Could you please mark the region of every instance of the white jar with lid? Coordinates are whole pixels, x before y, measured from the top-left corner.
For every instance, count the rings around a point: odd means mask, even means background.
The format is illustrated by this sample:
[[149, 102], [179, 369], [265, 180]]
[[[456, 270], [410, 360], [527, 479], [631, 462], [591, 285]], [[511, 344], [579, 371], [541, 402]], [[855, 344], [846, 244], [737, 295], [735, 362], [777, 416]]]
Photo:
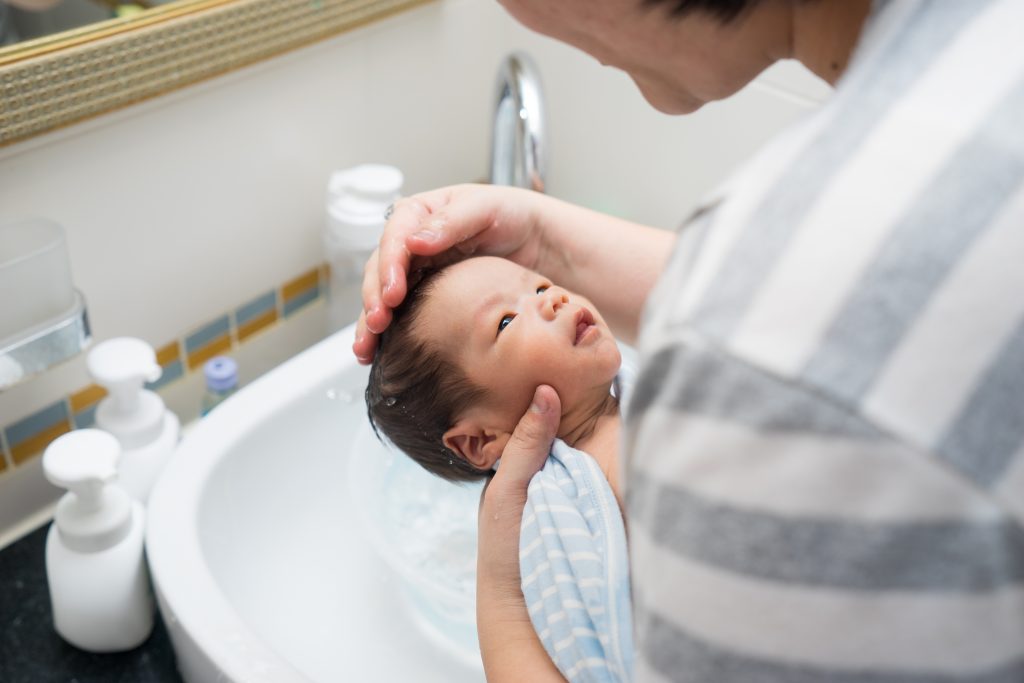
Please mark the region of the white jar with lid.
[[392, 166], [381, 164], [365, 164], [334, 172], [330, 177], [327, 190], [327, 217], [324, 236], [326, 256], [330, 269], [330, 282], [328, 292], [328, 318], [330, 330], [337, 330], [355, 321], [362, 308], [361, 285], [364, 265], [378, 244], [386, 221], [385, 214], [388, 207], [399, 198], [404, 178], [400, 170]]

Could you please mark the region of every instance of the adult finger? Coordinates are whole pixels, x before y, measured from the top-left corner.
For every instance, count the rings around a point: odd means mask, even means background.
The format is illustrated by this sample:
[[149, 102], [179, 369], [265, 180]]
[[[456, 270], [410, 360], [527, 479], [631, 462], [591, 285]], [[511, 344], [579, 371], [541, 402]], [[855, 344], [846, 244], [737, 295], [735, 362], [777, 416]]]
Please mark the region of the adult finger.
[[417, 230], [423, 221], [430, 213], [429, 208], [420, 194], [396, 202], [381, 239], [378, 251], [377, 273], [380, 289], [381, 300], [387, 307], [396, 308], [403, 300], [408, 290], [407, 277], [410, 267], [411, 255], [406, 246], [406, 237]]
[[381, 284], [379, 278], [379, 269], [378, 265], [379, 249], [375, 249], [365, 264], [361, 289], [361, 294], [367, 330], [374, 334], [380, 334], [391, 323], [391, 309], [381, 301]]
[[554, 389], [546, 385], [540, 385], [536, 390], [529, 409], [521, 418], [503, 452], [500, 464], [489, 488], [499, 487], [512, 491], [524, 492], [533, 476], [545, 463], [560, 422], [560, 400]]
[[378, 343], [379, 335], [370, 331], [367, 327], [365, 310], [360, 313], [357, 323], [355, 336], [352, 348], [354, 354], [360, 364], [368, 365], [372, 362]]

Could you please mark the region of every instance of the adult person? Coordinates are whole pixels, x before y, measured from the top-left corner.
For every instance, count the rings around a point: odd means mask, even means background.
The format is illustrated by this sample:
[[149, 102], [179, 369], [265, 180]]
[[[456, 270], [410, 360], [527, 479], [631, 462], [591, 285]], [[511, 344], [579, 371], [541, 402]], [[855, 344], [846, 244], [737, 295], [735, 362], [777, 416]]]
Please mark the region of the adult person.
[[[567, 42], [630, 74], [648, 101], [665, 112], [686, 113], [737, 90], [775, 59], [793, 57], [837, 87], [830, 102], [775, 140], [702, 205], [677, 238], [525, 191], [460, 185], [402, 200], [366, 273], [355, 353], [365, 362], [405, 291], [405, 272], [419, 263], [477, 252], [504, 256], [557, 279], [592, 299], [625, 339], [637, 338], [642, 359], [638, 381], [626, 408], [623, 458], [634, 593], [638, 681], [1024, 681], [1024, 267], [1024, 57], [1024, 2], [1010, 0], [765, 0], [750, 2], [608, 0], [505, 0], [506, 9], [529, 27]], [[546, 451], [560, 407], [551, 387], [540, 387], [482, 501], [477, 618], [489, 680], [559, 680], [538, 651], [518, 586], [517, 535], [526, 483]]]

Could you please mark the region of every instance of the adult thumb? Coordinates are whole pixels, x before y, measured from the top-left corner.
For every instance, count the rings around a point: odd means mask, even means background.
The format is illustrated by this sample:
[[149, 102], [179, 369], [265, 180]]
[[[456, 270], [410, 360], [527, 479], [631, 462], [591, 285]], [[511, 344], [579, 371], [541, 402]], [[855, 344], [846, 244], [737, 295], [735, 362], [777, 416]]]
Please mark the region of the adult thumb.
[[561, 415], [559, 398], [552, 386], [540, 385], [536, 390], [530, 406], [515, 428], [502, 454], [501, 462], [495, 475], [496, 480], [500, 479], [503, 485], [525, 490], [534, 474], [543, 467], [558, 429]]

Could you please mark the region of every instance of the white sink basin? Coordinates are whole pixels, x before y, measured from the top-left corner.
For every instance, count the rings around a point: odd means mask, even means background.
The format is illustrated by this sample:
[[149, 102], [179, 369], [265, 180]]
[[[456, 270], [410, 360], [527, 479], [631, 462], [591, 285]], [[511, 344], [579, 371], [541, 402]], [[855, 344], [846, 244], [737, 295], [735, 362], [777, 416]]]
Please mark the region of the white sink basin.
[[351, 355], [353, 328], [347, 328], [293, 358], [238, 393], [198, 424], [185, 440], [162, 476], [150, 499], [147, 550], [157, 596], [185, 681], [289, 682], [296, 681], [406, 681], [455, 683], [484, 680], [478, 659], [460, 657], [420, 628], [396, 576], [365, 540], [351, 504], [347, 482], [349, 447], [366, 418], [363, 397], [367, 372]]

